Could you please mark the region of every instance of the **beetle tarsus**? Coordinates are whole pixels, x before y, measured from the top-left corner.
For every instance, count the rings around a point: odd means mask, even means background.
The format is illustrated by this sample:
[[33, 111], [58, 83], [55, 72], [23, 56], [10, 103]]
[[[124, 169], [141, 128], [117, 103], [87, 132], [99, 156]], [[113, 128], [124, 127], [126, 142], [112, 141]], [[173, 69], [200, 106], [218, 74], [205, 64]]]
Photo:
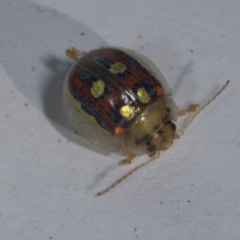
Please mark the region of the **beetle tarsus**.
[[78, 61], [80, 57], [84, 56], [86, 53], [87, 52], [81, 52], [74, 48], [75, 47], [70, 47], [70, 48], [66, 50], [66, 54], [69, 58], [75, 60], [73, 61]]
[[123, 159], [122, 162], [121, 160], [119, 164], [122, 165], [126, 165], [131, 164], [133, 159], [134, 159], [136, 155], [135, 154], [131, 154], [127, 157], [129, 158]]
[[184, 116], [190, 113], [194, 113], [195, 112], [200, 108], [199, 104], [192, 104], [190, 105], [189, 105], [187, 109], [183, 110], [180, 110], [178, 113], [178, 117]]

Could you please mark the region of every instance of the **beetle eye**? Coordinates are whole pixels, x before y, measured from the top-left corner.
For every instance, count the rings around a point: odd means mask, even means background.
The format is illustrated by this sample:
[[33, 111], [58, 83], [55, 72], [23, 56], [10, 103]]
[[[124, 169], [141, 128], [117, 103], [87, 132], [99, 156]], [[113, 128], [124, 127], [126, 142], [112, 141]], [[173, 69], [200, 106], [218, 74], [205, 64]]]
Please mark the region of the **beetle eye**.
[[155, 145], [151, 145], [148, 147], [148, 151], [151, 152], [156, 152], [157, 150], [156, 146]]
[[162, 133], [162, 129], [158, 130], [157, 133], [158, 135], [162, 135], [163, 131]]
[[167, 113], [170, 113], [171, 111], [170, 107], [169, 109], [168, 107], [166, 110]]
[[174, 133], [176, 130], [176, 126], [172, 121], [171, 124], [171, 128]]

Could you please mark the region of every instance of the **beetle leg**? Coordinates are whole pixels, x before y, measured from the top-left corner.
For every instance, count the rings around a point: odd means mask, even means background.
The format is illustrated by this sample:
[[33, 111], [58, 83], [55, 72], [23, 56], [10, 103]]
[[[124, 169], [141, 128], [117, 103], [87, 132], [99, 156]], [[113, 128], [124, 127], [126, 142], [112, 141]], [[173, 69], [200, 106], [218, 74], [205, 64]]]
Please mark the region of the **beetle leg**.
[[191, 104], [193, 105], [189, 105], [187, 109], [183, 110], [180, 110], [178, 113], [178, 117], [184, 116], [190, 113], [196, 112], [199, 108], [200, 106], [197, 104]]
[[184, 133], [186, 129], [192, 122], [199, 113], [207, 107], [210, 103], [216, 99], [216, 97], [220, 95], [222, 91], [226, 88], [230, 81], [228, 80], [222, 88], [210, 99], [202, 106], [201, 107], [197, 104], [193, 105], [191, 105], [185, 110], [179, 111], [178, 117], [179, 116], [183, 116], [187, 114], [188, 113], [194, 113], [193, 115], [187, 123], [183, 128], [183, 129], [179, 131], [179, 132], [175, 134], [175, 139], [179, 138]]
[[121, 162], [120, 160], [120, 165], [126, 165], [131, 164], [133, 159], [134, 159], [136, 155], [134, 154], [130, 154], [127, 158], [122, 160]]
[[81, 52], [74, 48], [75, 47], [70, 47], [70, 48], [66, 50], [66, 55], [70, 58], [76, 61], [78, 61], [80, 57], [84, 56], [86, 53], [87, 52]]

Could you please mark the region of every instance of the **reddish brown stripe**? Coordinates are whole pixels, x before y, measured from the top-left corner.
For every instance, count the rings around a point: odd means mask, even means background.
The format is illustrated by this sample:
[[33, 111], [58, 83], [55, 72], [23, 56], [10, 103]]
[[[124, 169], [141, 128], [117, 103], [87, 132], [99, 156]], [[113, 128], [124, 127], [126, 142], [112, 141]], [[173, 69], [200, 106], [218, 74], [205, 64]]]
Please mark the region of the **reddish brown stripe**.
[[122, 63], [123, 64], [128, 67], [129, 74], [127, 74], [124, 80], [120, 83], [119, 83], [123, 88], [127, 90], [131, 90], [135, 84], [137, 84], [140, 80], [145, 79], [151, 83], [154, 87], [157, 94], [157, 96], [159, 96], [163, 93], [163, 89], [159, 81], [156, 79], [144, 68], [130, 56], [119, 50], [109, 49], [98, 49], [100, 50], [96, 50], [89, 53], [89, 56], [93, 54], [94, 55], [96, 54], [101, 55]]
[[121, 136], [124, 132], [124, 128], [121, 128], [121, 132], [119, 131], [116, 132], [115, 129], [118, 129], [119, 127], [109, 116], [110, 113], [118, 103], [122, 101], [122, 96], [121, 92], [116, 89], [108, 94], [104, 97], [100, 99], [97, 99], [92, 96], [90, 89], [86, 86], [84, 82], [78, 75], [78, 70], [79, 66], [76, 66], [71, 72], [69, 80], [72, 85], [74, 89], [75, 93], [72, 92], [73, 96], [78, 100], [77, 95], [81, 98], [80, 102], [83, 106], [83, 103], [87, 101], [91, 103], [91, 106], [95, 106], [93, 107], [98, 110], [98, 114], [102, 118], [98, 120], [97, 116], [94, 116], [101, 126], [100, 122], [103, 121], [106, 123], [106, 130], [110, 132], [111, 134]]

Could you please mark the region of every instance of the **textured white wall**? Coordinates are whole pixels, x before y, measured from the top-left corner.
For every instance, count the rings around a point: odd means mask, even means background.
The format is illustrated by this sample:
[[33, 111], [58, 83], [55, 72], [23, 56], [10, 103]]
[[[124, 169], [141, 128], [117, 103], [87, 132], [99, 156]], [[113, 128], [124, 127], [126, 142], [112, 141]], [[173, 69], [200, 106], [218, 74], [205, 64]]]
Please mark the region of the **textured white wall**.
[[[119, 1], [101, 0], [54, 0], [16, 1], [0, 0], [0, 107], [0, 240], [20, 239], [95, 240], [99, 239], [110, 240], [136, 239], [151, 240], [203, 240], [240, 240], [240, 165], [239, 161], [240, 149], [239, 125], [240, 79], [240, 27], [240, 2], [236, 0], [193, 1], [189, 0], [123, 0]], [[111, 155], [78, 138], [64, 116], [61, 103], [62, 82], [71, 64], [64, 54], [65, 48], [72, 46], [85, 51], [107, 45], [115, 45], [133, 49], [149, 57], [161, 70], [173, 91], [173, 98], [181, 109], [192, 103], [203, 103], [210, 97], [230, 78], [230, 85], [209, 107], [197, 117], [181, 139], [177, 140], [169, 150], [161, 154], [159, 159], [142, 169], [104, 196], [98, 197], [93, 196], [129, 170], [132, 166], [118, 166], [118, 162], [125, 156], [116, 154]], [[146, 155], [133, 162], [133, 166], [147, 159]]]

